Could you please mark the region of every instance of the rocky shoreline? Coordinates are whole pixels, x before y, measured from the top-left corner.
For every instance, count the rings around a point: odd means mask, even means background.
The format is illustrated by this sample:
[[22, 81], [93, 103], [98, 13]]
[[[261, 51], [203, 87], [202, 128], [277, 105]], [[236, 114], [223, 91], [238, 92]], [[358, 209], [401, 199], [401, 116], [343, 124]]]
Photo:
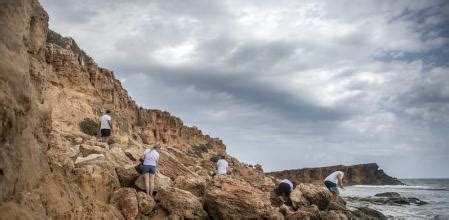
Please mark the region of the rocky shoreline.
[[313, 168], [307, 168], [287, 170], [271, 172], [265, 174], [280, 178], [287, 178], [293, 181], [298, 182], [319, 184], [323, 184], [324, 178], [331, 173], [337, 170], [343, 171], [345, 173], [344, 182], [345, 185], [404, 185], [401, 181], [396, 178], [392, 177], [388, 175], [375, 163], [370, 163], [366, 164], [360, 164], [347, 166], [341, 165]]

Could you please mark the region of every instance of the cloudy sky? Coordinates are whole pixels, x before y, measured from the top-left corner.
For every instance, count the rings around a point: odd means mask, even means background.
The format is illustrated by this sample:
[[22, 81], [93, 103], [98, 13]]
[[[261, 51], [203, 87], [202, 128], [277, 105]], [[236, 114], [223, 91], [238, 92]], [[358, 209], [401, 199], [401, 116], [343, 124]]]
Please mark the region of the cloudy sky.
[[50, 16], [50, 28], [66, 36], [70, 36], [102, 66], [113, 70], [133, 98], [142, 106], [166, 110], [183, 119], [185, 124], [201, 128], [204, 132], [222, 138], [230, 153], [246, 163], [261, 163], [266, 171], [343, 164], [376, 162], [389, 174], [399, 177], [449, 177], [449, 1], [293, 1], [273, 0], [234, 1], [184, 0], [174, 1], [48, 0], [40, 0]]

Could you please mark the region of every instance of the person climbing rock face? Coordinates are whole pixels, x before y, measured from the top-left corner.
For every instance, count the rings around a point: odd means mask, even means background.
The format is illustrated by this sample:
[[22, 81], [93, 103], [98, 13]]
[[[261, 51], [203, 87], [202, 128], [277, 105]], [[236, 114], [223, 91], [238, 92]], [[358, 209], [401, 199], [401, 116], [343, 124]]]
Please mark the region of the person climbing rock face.
[[291, 192], [293, 191], [294, 187], [294, 183], [287, 179], [283, 179], [279, 184], [276, 190], [276, 194], [278, 195], [285, 196], [289, 197]]
[[217, 164], [217, 175], [226, 175], [227, 173], [228, 163], [225, 159], [225, 157], [226, 156], [222, 155], [219, 160], [218, 159], [216, 166]]
[[336, 201], [339, 194], [339, 191], [337, 186], [341, 187], [343, 190], [344, 188], [342, 184], [342, 181], [344, 174], [342, 171], [336, 171], [332, 173], [325, 178], [325, 182], [324, 183], [325, 185], [332, 194], [333, 195], [332, 198], [333, 201]]
[[106, 112], [100, 119], [100, 135], [102, 139], [102, 141], [108, 141], [112, 133], [112, 128], [113, 130], [111, 119], [110, 113], [111, 114], [110, 110], [106, 110]]
[[161, 148], [159, 145], [156, 145], [152, 148], [146, 149], [143, 153], [142, 157], [140, 158], [143, 162], [143, 164], [141, 168], [141, 171], [144, 176], [146, 191], [146, 192], [149, 196], [153, 196], [153, 193], [155, 185], [155, 180], [154, 182], [156, 172], [157, 164], [157, 163], [159, 159], [159, 152]]

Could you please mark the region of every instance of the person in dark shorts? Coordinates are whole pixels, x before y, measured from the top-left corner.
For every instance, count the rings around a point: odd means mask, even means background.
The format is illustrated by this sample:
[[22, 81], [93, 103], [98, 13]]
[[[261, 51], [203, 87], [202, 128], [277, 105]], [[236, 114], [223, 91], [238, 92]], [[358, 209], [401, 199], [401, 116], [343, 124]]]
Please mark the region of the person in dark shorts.
[[338, 187], [344, 189], [343, 184], [342, 186], [342, 181], [344, 174], [342, 171], [335, 171], [326, 177], [324, 183], [327, 189], [331, 192], [333, 196], [332, 197], [333, 201], [336, 201], [338, 196], [339, 196], [339, 192]]
[[102, 140], [107, 142], [112, 133], [112, 125], [110, 113], [112, 113], [108, 110], [107, 110], [105, 115], [103, 115], [100, 119], [100, 133]]
[[145, 182], [146, 192], [149, 196], [153, 196], [154, 186], [157, 163], [159, 159], [159, 152], [161, 148], [159, 145], [156, 145], [152, 148], [146, 149], [143, 154], [141, 158], [142, 164], [141, 168], [141, 172], [144, 176]]
[[292, 192], [294, 188], [294, 184], [289, 180], [287, 179], [285, 179], [281, 181], [276, 189], [276, 194], [285, 196], [289, 197], [291, 192]]

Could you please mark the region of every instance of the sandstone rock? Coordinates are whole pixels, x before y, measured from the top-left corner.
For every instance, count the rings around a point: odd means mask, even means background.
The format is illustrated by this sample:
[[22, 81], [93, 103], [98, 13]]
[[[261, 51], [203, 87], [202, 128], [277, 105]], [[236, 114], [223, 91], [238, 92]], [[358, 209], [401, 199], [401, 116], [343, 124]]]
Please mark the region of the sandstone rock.
[[[168, 188], [172, 186], [173, 185], [173, 181], [171, 179], [164, 175], [158, 172], [155, 177], [155, 191], [157, 191], [163, 188]], [[135, 182], [135, 186], [142, 190], [146, 191], [144, 180], [144, 176], [142, 175], [140, 175]]]
[[121, 167], [116, 167], [115, 170], [117, 174], [119, 182], [122, 187], [133, 187], [135, 182], [140, 175], [134, 168], [134, 167], [127, 168]]
[[75, 161], [75, 166], [78, 167], [90, 164], [95, 164], [103, 162], [105, 158], [104, 155], [100, 154], [91, 154], [85, 157], [78, 157]]
[[325, 209], [329, 206], [331, 198], [331, 196], [330, 192], [319, 186], [314, 185], [310, 184], [302, 184], [302, 183], [297, 186], [297, 190], [301, 191], [302, 195], [310, 204], [314, 204], [317, 205], [320, 210], [324, 210]]
[[130, 160], [125, 154], [121, 147], [116, 146], [112, 146], [110, 150], [105, 152], [104, 154], [107, 160], [112, 162], [111, 163], [115, 166], [118, 167], [129, 167], [134, 166], [137, 162]]
[[196, 196], [201, 198], [204, 194], [206, 187], [206, 182], [203, 178], [199, 177], [193, 178], [184, 176], [180, 176], [175, 179], [174, 184], [175, 187], [181, 189], [188, 191], [192, 193]]
[[73, 158], [79, 157], [78, 156], [80, 152], [80, 145], [74, 145], [76, 146], [71, 146], [69, 149], [68, 157]]
[[145, 215], [149, 214], [152, 211], [156, 204], [153, 198], [147, 195], [146, 193], [142, 192], [138, 192], [137, 195], [138, 204], [139, 208], [139, 212]]
[[216, 176], [213, 181], [213, 184], [206, 189], [205, 200], [206, 205], [209, 215], [213, 218], [219, 219], [228, 218], [259, 218], [268, 217], [275, 209], [270, 204], [269, 193], [263, 192], [255, 188], [243, 181], [224, 176]]
[[301, 188], [297, 187], [292, 191], [290, 195], [290, 199], [292, 203], [293, 207], [298, 208], [305, 206], [307, 206], [310, 204], [308, 200], [304, 197], [302, 191], [301, 193]]
[[73, 170], [74, 176], [74, 182], [78, 184], [79, 187], [84, 194], [96, 199], [96, 200], [106, 202], [108, 201], [110, 197], [112, 192], [120, 187], [120, 182], [119, 184], [118, 178], [114, 169], [107, 164], [103, 162], [98, 164], [90, 164], [84, 165]]
[[96, 146], [91, 145], [81, 144], [79, 148], [80, 152], [81, 152], [83, 157], [86, 157], [91, 154], [103, 154], [105, 152], [104, 148], [103, 148]]
[[158, 191], [156, 198], [157, 201], [160, 201], [160, 205], [170, 213], [170, 215], [174, 215], [178, 216], [182, 218], [203, 218], [207, 216], [207, 213], [203, 210], [203, 206], [196, 196], [191, 193], [187, 191], [171, 187], [167, 188], [163, 188]]
[[319, 219], [320, 217], [320, 212], [317, 206], [315, 205], [314, 205], [307, 207], [303, 207], [300, 209], [286, 216], [289, 219]]
[[116, 205], [122, 213], [126, 220], [133, 220], [138, 215], [139, 211], [139, 207], [137, 199], [137, 194], [135, 189], [129, 188], [121, 188], [113, 192], [111, 199], [111, 203]]
[[326, 220], [348, 220], [349, 218], [343, 213], [339, 211], [335, 211], [333, 210], [331, 211], [326, 211], [328, 212], [322, 211], [320, 211], [320, 214], [319, 219]]
[[74, 143], [78, 145], [83, 143], [83, 139], [81, 137], [77, 137], [74, 139]]

